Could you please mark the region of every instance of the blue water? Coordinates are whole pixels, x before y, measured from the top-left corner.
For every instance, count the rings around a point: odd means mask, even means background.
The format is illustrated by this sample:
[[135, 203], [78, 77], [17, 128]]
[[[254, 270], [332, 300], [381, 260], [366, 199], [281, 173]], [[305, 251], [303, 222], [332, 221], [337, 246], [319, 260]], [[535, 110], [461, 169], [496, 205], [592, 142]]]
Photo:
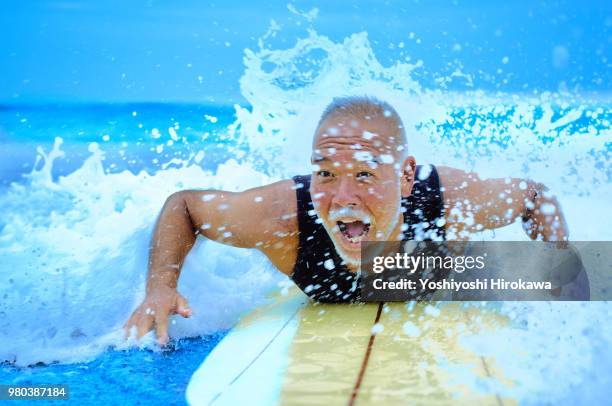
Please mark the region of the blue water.
[[[61, 135], [65, 142], [66, 157], [58, 159], [53, 167], [53, 179], [70, 174], [80, 167], [91, 153], [88, 149], [90, 143], [99, 142], [105, 151], [103, 162], [108, 173], [116, 173], [126, 170], [136, 173], [142, 171], [157, 172], [161, 162], [167, 162], [174, 158], [184, 159], [206, 146], [207, 158], [205, 165], [206, 169], [215, 170], [219, 162], [228, 158], [227, 141], [219, 132], [233, 120], [233, 110], [227, 107], [166, 104], [132, 104], [128, 105], [81, 105], [5, 106], [0, 108], [0, 193], [12, 183], [24, 183], [23, 176], [33, 171], [36, 155], [36, 145], [51, 149], [53, 136]], [[184, 393], [191, 375], [226, 333], [220, 332], [195, 338], [184, 338], [173, 342], [164, 350], [117, 349], [112, 347], [91, 361], [65, 364], [50, 364], [38, 363], [25, 367], [17, 367], [9, 362], [0, 362], [0, 383], [5, 384], [67, 384], [70, 388], [70, 404], [185, 404]], [[149, 134], [154, 127], [164, 131], [180, 122], [182, 139], [163, 153], [156, 153], [154, 148], [158, 143]], [[204, 113], [219, 118], [215, 125], [203, 118]], [[0, 324], [8, 334], [10, 326], [2, 325], [4, 312], [0, 311]], [[6, 221], [0, 220], [0, 232]], [[102, 138], [109, 134], [108, 141]], [[0, 301], [0, 310], [4, 310]], [[42, 402], [24, 402], [38, 404]]]
[[[183, 104], [151, 104], [35, 105], [0, 106], [0, 205], [6, 213], [19, 213], [26, 206], [32, 219], [40, 215], [45, 223], [53, 213], [65, 213], [79, 206], [79, 199], [65, 191], [37, 200], [25, 201], [8, 197], [7, 192], [23, 185], [34, 189], [27, 176], [42, 167], [42, 162], [35, 164], [39, 146], [47, 153], [52, 149], [54, 137], [61, 136], [64, 155], [54, 160], [50, 175], [53, 183], [76, 172], [92, 154], [90, 145], [97, 144], [103, 152], [99, 162], [107, 176], [125, 177], [121, 172], [128, 171], [133, 177], [143, 173], [151, 175], [192, 162], [198, 152], [205, 151], [207, 156], [198, 163], [202, 170], [215, 172], [220, 164], [232, 158], [239, 149], [237, 139], [227, 136], [226, 127], [235, 119], [233, 107]], [[217, 322], [205, 331], [213, 331], [195, 338], [180, 338], [162, 352], [150, 344], [147, 349], [126, 349], [104, 344], [94, 351], [98, 356], [79, 355], [79, 349], [74, 350], [77, 362], [50, 351], [46, 361], [21, 361], [9, 356], [7, 361], [0, 360], [0, 383], [5, 384], [67, 384], [71, 391], [71, 404], [183, 404], [185, 390], [191, 376], [237, 318], [231, 316], [228, 322]], [[133, 294], [143, 288], [142, 279], [127, 279], [127, 289], [114, 289], [112, 283], [107, 294], [95, 288], [87, 293], [86, 301], [99, 303], [102, 308], [119, 307], [118, 313], [102, 310], [96, 314], [92, 324], [103, 326], [109, 314], [118, 314], [117, 322], [125, 321], [135, 305], [131, 304]], [[5, 317], [16, 310], [10, 304], [11, 295], [18, 292], [21, 299], [31, 291], [26, 287], [14, 289], [17, 280], [4, 272], [1, 294], [4, 300], [0, 301], [0, 345], [21, 341], [15, 338], [17, 328], [23, 329], [18, 335], [37, 335], [24, 323], [18, 326]], [[73, 314], [77, 308], [64, 303], [68, 294], [65, 280], [61, 299], [48, 290], [58, 289], [57, 282], [52, 282], [36, 302], [28, 301], [35, 309], [32, 327], [49, 311]], [[77, 316], [77, 326], [72, 326], [67, 318], [42, 329], [34, 345], [44, 352], [47, 339], [52, 339], [62, 327], [71, 329], [75, 344], [95, 338], [83, 325], [81, 316]], [[29, 264], [22, 268], [22, 282], [34, 279], [42, 272], [40, 266]], [[240, 304], [241, 299], [253, 304], [252, 294], [236, 292], [242, 297], [232, 306], [244, 309]], [[0, 218], [0, 234], [11, 221], [10, 215]], [[131, 276], [143, 277], [147, 269], [141, 264]], [[169, 145], [169, 128], [181, 135]], [[72, 289], [80, 289], [86, 282], [76, 278]], [[33, 247], [32, 256], [41, 256], [42, 247]], [[15, 344], [26, 354], [31, 346]], [[146, 233], [137, 239], [144, 244], [149, 238]], [[164, 199], [167, 193], [154, 191], [158, 198]], [[115, 210], [121, 211], [123, 203], [117, 203]], [[144, 223], [152, 224], [154, 217], [149, 217]], [[44, 267], [53, 259], [38, 263]], [[163, 152], [155, 149], [163, 144]]]
[[[57, 161], [53, 171], [54, 178], [71, 173], [82, 165], [83, 161], [90, 155], [88, 148], [91, 142], [99, 142], [105, 152], [103, 162], [108, 173], [129, 170], [136, 173], [142, 170], [153, 172], [158, 170], [161, 162], [169, 162], [172, 158], [185, 159], [192, 153], [199, 151], [205, 144], [207, 154], [210, 158], [206, 160], [207, 169], [214, 169], [221, 160], [227, 158], [227, 143], [232, 142], [218, 133], [234, 120], [232, 107], [211, 105], [147, 103], [143, 104], [96, 104], [52, 105], [0, 105], [0, 186], [20, 180], [23, 174], [31, 173], [37, 153], [36, 146], [43, 146], [50, 150], [54, 137], [61, 136], [66, 142], [64, 148], [66, 157]], [[157, 153], [154, 147], [161, 143], [151, 136], [151, 130], [158, 129], [167, 139], [167, 129], [178, 124], [182, 138], [171, 147], [166, 146], [164, 151]], [[214, 124], [203, 118], [206, 114], [219, 119]]]
[[[185, 391], [190, 378], [200, 364], [226, 333], [221, 332], [216, 334], [189, 339], [184, 339], [171, 343], [168, 349], [162, 351], [132, 350], [109, 350], [90, 362], [72, 364], [40, 365], [18, 368], [6, 363], [0, 364], [0, 380], [1, 384], [32, 385], [60, 384], [69, 386], [70, 396], [68, 404], [105, 404], [148, 405], [152, 404], [167, 405], [176, 405], [185, 404]], [[22, 401], [18, 404], [41, 404], [41, 401]]]
[[[54, 161], [52, 177], [55, 182], [79, 169], [91, 154], [90, 143], [97, 143], [105, 153], [101, 161], [107, 176], [120, 176], [125, 169], [134, 174], [144, 171], [153, 174], [164, 173], [164, 164], [178, 158], [188, 163], [191, 156], [205, 149], [207, 157], [197, 164], [203, 169], [214, 173], [229, 159], [245, 160], [241, 151], [249, 150], [236, 136], [229, 135], [225, 128], [235, 120], [234, 108], [202, 105], [137, 104], [127, 105], [51, 106], [16, 106], [0, 110], [0, 143], [1, 182], [6, 191], [11, 184], [28, 185], [27, 175], [33, 171], [37, 146], [42, 146], [48, 152], [51, 148], [50, 136], [61, 135], [64, 141], [65, 156]], [[0, 382], [7, 384], [68, 384], [71, 389], [71, 403], [138, 404], [183, 404], [185, 390], [191, 375], [224, 335], [224, 329], [213, 326], [218, 332], [194, 338], [181, 338], [165, 351], [153, 351], [149, 349], [119, 349], [112, 345], [102, 348], [93, 359], [85, 357], [85, 362], [67, 361], [58, 355], [58, 363], [47, 364], [40, 362], [27, 366], [5, 362], [0, 365]], [[463, 131], [462, 120], [473, 123], [486, 120], [498, 129], [507, 128], [512, 112], [492, 114], [467, 108], [452, 110], [449, 114], [453, 121], [423, 126], [459, 148], [466, 142], [472, 142], [471, 150], [483, 157], [490, 157], [492, 148], [511, 149], [511, 135], [494, 138]], [[574, 134], [589, 126], [603, 132], [611, 110], [603, 104], [604, 111], [597, 120], [584, 114], [556, 131], [569, 131]], [[601, 181], [607, 185], [611, 180], [609, 163], [610, 143], [603, 149], [594, 149], [586, 155], [602, 162]], [[96, 300], [105, 305], [116, 303], [120, 298], [129, 299], [133, 291], [105, 295], [97, 292]], [[12, 310], [0, 302], [0, 330], [14, 335], [17, 325], [4, 322], [5, 314]], [[178, 140], [168, 146], [168, 129], [177, 125]], [[588, 341], [598, 348], [608, 339], [604, 335]], [[552, 121], [567, 115], [567, 109], [556, 108]], [[123, 322], [132, 308], [128, 305], [117, 318]], [[62, 211], [59, 201], [48, 204], [48, 210]], [[151, 137], [154, 127], [165, 133], [158, 138]], [[0, 219], [0, 230], [10, 222], [10, 216]], [[542, 117], [541, 109], [537, 109], [536, 122]], [[3, 202], [4, 210], [17, 210]], [[47, 329], [45, 334], [52, 340], [54, 334]], [[133, 289], [138, 289], [142, 282], [133, 282]], [[164, 144], [164, 150], [158, 153], [156, 146]], [[588, 109], [595, 111], [602, 106], [594, 105]], [[543, 145], [551, 141], [544, 137], [541, 141]], [[140, 268], [137, 273], [144, 276], [144, 269]], [[210, 117], [216, 117], [215, 123], [210, 123]], [[46, 341], [33, 341], [44, 346]], [[31, 266], [31, 272], [37, 271], [36, 266]], [[524, 123], [533, 128], [536, 124]]]
[[[592, 26], [584, 22], [583, 15], [551, 15], [547, 25], [553, 25], [535, 75], [520, 48], [505, 47], [516, 27], [533, 53], [540, 53], [536, 34], [509, 21], [496, 27], [477, 6], [479, 19], [464, 15], [454, 29], [463, 33], [467, 23], [473, 36], [503, 38], [487, 56], [471, 39], [439, 38], [432, 40], [395, 21], [390, 44], [384, 30], [370, 34], [355, 31], [348, 23], [330, 37], [316, 32], [304, 15], [291, 14], [293, 30], [299, 25], [298, 43], [288, 40], [281, 26], [272, 23], [260, 43], [249, 38], [250, 52], [228, 48], [228, 52], [243, 59], [229, 83], [221, 74], [205, 78], [218, 88], [240, 88], [240, 105], [147, 103], [133, 104], [83, 103], [37, 104], [19, 70], [19, 86], [11, 87], [13, 93], [24, 91], [28, 98], [12, 97], [10, 103], [0, 107], [0, 363], [0, 383], [68, 383], [75, 403], [182, 403], [188, 378], [223, 335], [246, 312], [261, 303], [266, 294], [286, 283], [257, 252], [229, 248], [213, 243], [198, 243], [187, 258], [178, 288], [195, 310], [191, 320], [174, 318], [169, 331], [178, 341], [174, 350], [155, 352], [152, 336], [144, 337], [142, 350], [123, 342], [121, 327], [143, 297], [150, 229], [167, 195], [185, 188], [246, 189], [308, 171], [312, 134], [321, 110], [334, 96], [369, 93], [392, 103], [405, 121], [411, 150], [418, 162], [452, 166], [476, 171], [484, 177], [529, 177], [545, 183], [559, 196], [574, 240], [612, 240], [612, 221], [608, 214], [612, 191], [612, 108], [607, 87], [606, 50], [590, 43], [609, 30], [610, 18], [601, 13]], [[576, 382], [597, 401], [603, 403], [612, 371], [610, 305], [602, 302], [576, 305], [538, 303], [504, 304], [504, 310], [526, 329], [495, 333], [476, 348], [489, 350], [515, 381], [515, 395], [529, 404], [570, 402]], [[417, 63], [419, 48], [437, 54], [441, 42], [454, 62], [441, 70]], [[515, 354], [515, 347], [540, 353], [542, 347], [552, 350], [526, 365], [504, 354]], [[519, 227], [499, 230], [494, 235], [514, 241], [526, 238]], [[560, 31], [569, 33], [578, 44], [556, 43]], [[535, 14], [528, 10], [530, 27], [541, 23], [537, 6]], [[148, 85], [147, 100], [156, 100], [157, 82]], [[569, 20], [584, 30], [568, 30], [556, 23]], [[101, 83], [97, 95], [120, 92]], [[597, 59], [583, 65], [581, 55], [597, 55]], [[144, 63], [129, 53], [128, 59], [141, 69]], [[113, 78], [112, 84], [126, 91], [132, 88]], [[325, 24], [338, 21], [321, 9]], [[86, 94], [94, 79], [81, 81]], [[474, 85], [453, 87], [453, 80]], [[473, 67], [462, 69], [461, 57]], [[57, 81], [54, 75], [46, 80], [54, 87]], [[479, 92], [483, 80], [491, 86]], [[187, 79], [197, 84], [196, 73]]]

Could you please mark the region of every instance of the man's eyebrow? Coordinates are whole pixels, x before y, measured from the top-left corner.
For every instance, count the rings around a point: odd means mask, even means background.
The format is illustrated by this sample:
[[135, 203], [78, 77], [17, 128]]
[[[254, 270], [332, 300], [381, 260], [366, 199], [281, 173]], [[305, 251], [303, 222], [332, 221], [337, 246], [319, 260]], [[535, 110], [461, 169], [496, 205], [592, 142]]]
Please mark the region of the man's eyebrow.
[[313, 153], [311, 160], [312, 163], [316, 163], [325, 161], [329, 161], [329, 158], [323, 156], [317, 153]]
[[[311, 163], [318, 163], [322, 162], [331, 161], [329, 158], [316, 153], [311, 156]], [[365, 160], [356, 160], [365, 163], [369, 162], [377, 164], [382, 164], [383, 162], [381, 158], [377, 155], [373, 155], [371, 159]]]
[[365, 155], [362, 159], [356, 158], [356, 160], [361, 163], [368, 164], [369, 164], [373, 163], [379, 165], [383, 163], [383, 161], [381, 157], [377, 155], [369, 154], [369, 156], [365, 157]]

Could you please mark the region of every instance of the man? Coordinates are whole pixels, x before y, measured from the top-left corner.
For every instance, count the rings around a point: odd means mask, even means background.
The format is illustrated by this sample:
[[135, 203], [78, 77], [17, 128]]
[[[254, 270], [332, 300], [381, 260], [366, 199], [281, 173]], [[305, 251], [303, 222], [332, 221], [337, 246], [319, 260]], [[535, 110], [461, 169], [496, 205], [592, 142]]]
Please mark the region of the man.
[[155, 326], [159, 344], [168, 342], [168, 317], [174, 313], [188, 318], [192, 311], [187, 302], [177, 291], [177, 282], [184, 259], [198, 235], [236, 247], [255, 248], [264, 253], [279, 271], [291, 277], [304, 292], [316, 301], [345, 302], [360, 300], [356, 274], [360, 264], [360, 244], [362, 240], [392, 241], [413, 239], [422, 240], [466, 239], [472, 232], [505, 226], [521, 218], [529, 238], [550, 241], [567, 240], [567, 227], [559, 205], [542, 184], [516, 178], [480, 180], [476, 174], [447, 167], [417, 166], [414, 156], [409, 155], [404, 127], [398, 113], [387, 103], [368, 97], [336, 98], [322, 115], [314, 136], [312, 162], [314, 167], [312, 175], [296, 177], [238, 193], [215, 190], [188, 190], [175, 193], [168, 198], [158, 219], [152, 238], [146, 296], [126, 324], [126, 331], [137, 326], [139, 339]]

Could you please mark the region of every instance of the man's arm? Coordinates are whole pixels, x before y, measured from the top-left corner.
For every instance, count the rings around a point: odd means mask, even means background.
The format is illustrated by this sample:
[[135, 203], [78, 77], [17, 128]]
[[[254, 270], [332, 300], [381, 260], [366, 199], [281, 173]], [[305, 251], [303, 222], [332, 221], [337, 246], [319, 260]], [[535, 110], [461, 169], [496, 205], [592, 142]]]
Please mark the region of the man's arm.
[[443, 166], [437, 167], [443, 192], [446, 215], [446, 227], [449, 239], [466, 239], [471, 233], [506, 226], [520, 218], [527, 234], [532, 240], [559, 241], [568, 239], [568, 229], [559, 203], [543, 184], [520, 178], [492, 179], [480, 179], [477, 174]]
[[126, 335], [134, 325], [138, 330], [137, 338], [140, 338], [155, 326], [158, 340], [162, 345], [168, 341], [167, 328], [168, 316], [177, 313], [187, 318], [192, 314], [188, 303], [177, 291], [178, 278], [187, 254], [193, 246], [197, 236], [201, 235], [209, 239], [237, 247], [257, 248], [282, 262], [287, 257], [281, 250], [291, 248], [286, 240], [296, 237], [297, 227], [295, 191], [291, 179], [237, 193], [214, 190], [188, 190], [175, 193], [167, 199], [157, 220], [150, 246], [149, 270], [144, 301], [134, 312], [126, 324]]

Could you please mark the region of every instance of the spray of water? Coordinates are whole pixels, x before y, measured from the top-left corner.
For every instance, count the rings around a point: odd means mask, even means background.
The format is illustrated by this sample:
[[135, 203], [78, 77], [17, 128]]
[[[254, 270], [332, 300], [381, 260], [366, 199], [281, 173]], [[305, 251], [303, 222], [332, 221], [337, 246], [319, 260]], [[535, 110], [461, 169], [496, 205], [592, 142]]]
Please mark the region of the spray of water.
[[[243, 153], [228, 150], [228, 158], [213, 174], [190, 161], [162, 167], [155, 173], [105, 173], [101, 159], [103, 151], [93, 144], [90, 157], [79, 169], [55, 181], [51, 177], [53, 162], [61, 153], [59, 138], [50, 153], [39, 152], [41, 163], [23, 182], [12, 184], [0, 200], [3, 216], [0, 234], [0, 295], [0, 361], [9, 360], [21, 366], [41, 361], [79, 361], [95, 355], [110, 345], [121, 346], [121, 325], [143, 296], [148, 240], [154, 220], [166, 196], [181, 188], [218, 188], [240, 190], [309, 171], [309, 157], [313, 132], [323, 107], [335, 96], [368, 94], [386, 100], [398, 110], [406, 125], [410, 147], [418, 162], [453, 166], [478, 171], [483, 177], [498, 176], [529, 177], [545, 183], [557, 193], [566, 213], [573, 240], [604, 240], [612, 238], [611, 223], [606, 211], [612, 198], [610, 100], [586, 100], [575, 94], [490, 94], [483, 92], [455, 93], [422, 87], [412, 78], [421, 65], [399, 61], [386, 67], [378, 61], [366, 33], [356, 33], [337, 43], [312, 30], [289, 49], [273, 49], [265, 41], [278, 27], [273, 26], [255, 50], [245, 50], [245, 70], [239, 85], [249, 106], [236, 106], [236, 120], [224, 130]], [[605, 303], [568, 304], [524, 303], [502, 307], [524, 329], [499, 331], [490, 336], [466, 337], [466, 345], [499, 358], [499, 362], [517, 365], [513, 360], [504, 360], [491, 346], [529, 350], [556, 341], [550, 357], [527, 369], [508, 370], [526, 400], [554, 369], [558, 380], [575, 383], [570, 377], [578, 364], [584, 380], [598, 372], [609, 381], [610, 357], [605, 355], [612, 340], [609, 305]], [[170, 328], [174, 336], [198, 335], [230, 327], [241, 313], [260, 302], [281, 280], [258, 253], [200, 241], [188, 257], [179, 288], [190, 300], [196, 314], [192, 320], [177, 320]], [[496, 239], [522, 240], [526, 238], [518, 226], [496, 232]], [[567, 354], [561, 366], [557, 353]]]

